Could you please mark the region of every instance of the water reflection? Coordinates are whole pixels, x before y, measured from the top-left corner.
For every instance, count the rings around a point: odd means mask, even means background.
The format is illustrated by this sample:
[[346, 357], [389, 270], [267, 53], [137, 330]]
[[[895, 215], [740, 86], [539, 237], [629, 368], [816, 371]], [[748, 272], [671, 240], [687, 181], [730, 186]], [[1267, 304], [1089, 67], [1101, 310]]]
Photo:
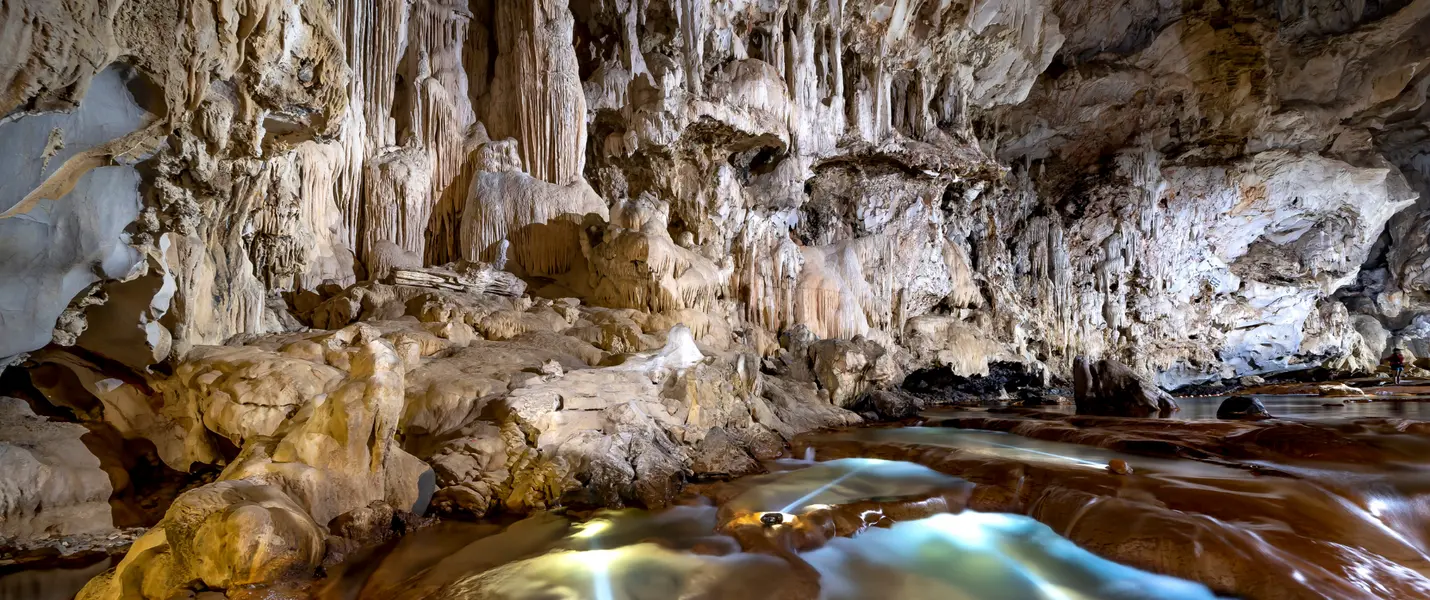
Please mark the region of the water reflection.
[[1198, 600], [1216, 597], [1203, 585], [1144, 572], [1101, 559], [1056, 535], [1051, 529], [1023, 516], [966, 511], [897, 524], [887, 529], [872, 529], [851, 538], [837, 538], [823, 548], [785, 559], [754, 553], [707, 555], [672, 550], [658, 543], [644, 543], [599, 550], [553, 552], [461, 578], [438, 593], [437, 598], [486, 598], [510, 600], [547, 600], [555, 598], [592, 598], [596, 600], [661, 600], [690, 597], [741, 600], [801, 598], [835, 600], [883, 598], [914, 600], [941, 600], [947, 598], [1045, 600], [1160, 598], [1166, 600]]
[[740, 512], [768, 512], [797, 513], [813, 505], [837, 505], [878, 498], [916, 496], [940, 490], [972, 487], [966, 482], [914, 463], [866, 458], [849, 458], [811, 464], [805, 468], [750, 479], [751, 488], [727, 504], [730, 509]]
[[[824, 456], [909, 457], [949, 473], [955, 473], [979, 485], [970, 507], [1027, 514], [1075, 542], [1125, 564], [1205, 582], [1255, 598], [1389, 598], [1430, 597], [1430, 560], [1426, 543], [1430, 529], [1430, 471], [1417, 464], [1342, 464], [1327, 462], [1280, 463], [1218, 459], [1214, 462], [1147, 457], [1088, 445], [1041, 440], [1008, 433], [940, 427], [855, 430], [806, 436], [801, 442]], [[1143, 432], [1176, 438], [1174, 423], [1127, 419], [1129, 431], [1117, 433], [1128, 440]], [[1105, 432], [1061, 426], [1061, 421], [1050, 422], [1070, 439], [1109, 440]], [[997, 420], [1025, 432], [1049, 422], [1011, 415]], [[1096, 466], [1124, 460], [1134, 470], [1125, 476]], [[1416, 437], [1367, 433], [1383, 437]]]
[[1102, 471], [1114, 460], [1123, 460], [1139, 472], [1169, 473], [1191, 477], [1222, 478], [1249, 478], [1253, 476], [1249, 471], [1196, 461], [1163, 459], [1133, 455], [1091, 446], [1034, 439], [1003, 432], [935, 427], [904, 427], [880, 429], [857, 429], [820, 436], [821, 440], [908, 444], [917, 446], [956, 449], [961, 453], [1013, 462]]

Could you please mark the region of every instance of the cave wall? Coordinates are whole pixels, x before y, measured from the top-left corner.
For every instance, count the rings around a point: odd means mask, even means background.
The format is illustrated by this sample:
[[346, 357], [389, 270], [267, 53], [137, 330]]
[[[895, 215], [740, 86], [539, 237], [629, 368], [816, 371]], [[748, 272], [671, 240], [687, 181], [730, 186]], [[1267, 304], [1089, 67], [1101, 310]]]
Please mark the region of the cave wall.
[[0, 356], [5, 362], [49, 344], [76, 345], [140, 370], [199, 345], [292, 327], [277, 293], [384, 276], [394, 267], [467, 258], [496, 262], [527, 278], [535, 293], [676, 316], [698, 331], [768, 350], [780, 332], [799, 324], [821, 337], [864, 337], [905, 351], [905, 362], [944, 364], [971, 375], [998, 359], [1042, 364], [1065, 373], [1076, 354], [1119, 358], [1169, 385], [1323, 363], [1355, 368], [1375, 358], [1353, 323], [1352, 311], [1398, 332], [1426, 312], [1425, 196], [1430, 1], [1346, 4], [1322, 2], [1176, 4], [1079, 0], [959, 1], [451, 0], [2, 0], [0, 123], [7, 187], [0, 220]]

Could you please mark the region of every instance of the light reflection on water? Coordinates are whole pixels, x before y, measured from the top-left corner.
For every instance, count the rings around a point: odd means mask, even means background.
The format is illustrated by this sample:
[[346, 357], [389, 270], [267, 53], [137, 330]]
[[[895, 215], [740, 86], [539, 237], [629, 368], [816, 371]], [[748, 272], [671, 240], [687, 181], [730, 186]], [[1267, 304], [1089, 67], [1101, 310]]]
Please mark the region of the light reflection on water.
[[[873, 528], [806, 553], [782, 557], [738, 551], [732, 539], [715, 533], [720, 508], [687, 506], [654, 513], [634, 510], [610, 512], [571, 528], [532, 554], [499, 564], [473, 562], [463, 571], [463, 556], [488, 556], [488, 551], [472, 552], [478, 546], [510, 546], [496, 536], [470, 542], [468, 547], [427, 555], [438, 564], [418, 563], [387, 571], [413, 574], [452, 573], [450, 580], [409, 586], [391, 599], [454, 600], [472, 598], [534, 600], [591, 598], [597, 600], [666, 600], [677, 598], [748, 600], [895, 598], [914, 600], [937, 599], [1116, 600], [1153, 597], [1169, 600], [1201, 600], [1215, 597], [1204, 585], [1156, 575], [1095, 557], [1031, 518], [1018, 515], [966, 511], [899, 523], [890, 528]], [[762, 477], [722, 509], [755, 512], [854, 502], [964, 488], [968, 483], [912, 463], [870, 459], [841, 459]], [[403, 544], [423, 545], [424, 532], [415, 532]], [[369, 583], [345, 588], [393, 589]], [[711, 539], [726, 539], [726, 544], [709, 544]]]
[[822, 574], [825, 600], [851, 600], [869, 598], [900, 598], [910, 600], [941, 600], [947, 598], [1025, 598], [1031, 600], [1209, 599], [1215, 597], [1206, 587], [1195, 583], [1149, 573], [1098, 558], [1030, 518], [1016, 515], [965, 511], [958, 514], [941, 514], [926, 519], [896, 524], [887, 529], [872, 529], [856, 537], [832, 540], [828, 546], [806, 554], [804, 558]]
[[[872, 529], [851, 538], [840, 538], [800, 557], [817, 573], [821, 600], [850, 600], [880, 598], [911, 600], [976, 599], [1063, 600], [1126, 600], [1152, 598], [1164, 600], [1208, 600], [1217, 597], [1201, 584], [1148, 573], [1098, 558], [1030, 518], [1016, 515], [966, 511], [896, 524], [888, 529]], [[707, 556], [678, 553], [650, 543], [613, 549], [554, 553], [502, 567], [456, 583], [442, 598], [474, 597], [517, 600], [590, 597], [600, 600], [660, 600], [689, 597], [754, 600], [787, 598], [798, 572], [773, 557], [750, 554]], [[552, 596], [554, 590], [567, 590], [577, 595]]]
[[1145, 471], [1169, 473], [1191, 477], [1230, 479], [1251, 478], [1252, 474], [1245, 470], [1196, 461], [1164, 459], [1128, 454], [1086, 445], [1040, 440], [997, 431], [970, 430], [941, 427], [901, 427], [881, 429], [856, 429], [825, 435], [823, 439], [884, 443], [894, 443], [954, 449], [964, 453], [1018, 462], [1103, 470], [1113, 459], [1121, 459], [1131, 464], [1140, 472]]
[[972, 487], [962, 480], [914, 463], [863, 458], [850, 458], [810, 464], [800, 469], [752, 478], [753, 487], [728, 503], [728, 509], [749, 513], [771, 511], [793, 513], [815, 504], [835, 505], [882, 497], [916, 496], [944, 489]]
[[[1028, 516], [967, 511], [865, 529], [850, 538], [834, 538], [821, 548], [783, 557], [742, 552], [733, 538], [716, 533], [724, 513], [782, 512], [793, 518], [814, 505], [836, 505], [933, 493], [970, 484], [962, 480], [910, 462], [859, 457], [815, 463], [811, 444], [804, 460], [780, 460], [772, 474], [743, 480], [750, 485], [721, 507], [684, 507], [656, 513], [633, 511], [606, 514], [503, 563], [422, 565], [408, 570], [454, 574], [438, 586], [406, 597], [433, 600], [467, 598], [636, 600], [678, 598], [749, 600], [796, 598], [834, 600], [863, 598], [1080, 600], [1138, 598], [1199, 599], [1216, 597], [1202, 584], [1154, 574], [1097, 557], [1057, 532], [1094, 547], [1078, 520], [1133, 536], [1198, 549], [1164, 550], [1187, 561], [1211, 564], [1213, 571], [1159, 567], [1133, 556], [1099, 553], [1156, 570], [1212, 582], [1218, 580], [1217, 561], [1235, 555], [1277, 572], [1297, 591], [1344, 598], [1346, 588], [1382, 597], [1402, 596], [1407, 589], [1430, 594], [1430, 558], [1426, 552], [1430, 528], [1430, 470], [1419, 464], [1338, 465], [1329, 463], [1264, 464], [1282, 475], [1269, 476], [1223, 464], [1132, 455], [1087, 445], [1040, 440], [1008, 433], [935, 427], [857, 429], [818, 435], [819, 440], [949, 449], [952, 456], [976, 458], [975, 463], [1035, 465], [1073, 480], [1104, 481], [1108, 464], [1119, 459], [1135, 466], [1135, 475], [1112, 479], [1111, 495], [1094, 496], [1085, 508], [1060, 521], [1056, 511], [1032, 514], [1058, 527], [1056, 531]], [[1261, 400], [1277, 417], [1313, 420], [1430, 415], [1430, 404], [1382, 401], [1328, 409], [1320, 405], [1337, 399], [1272, 395]], [[1180, 517], [1181, 534], [1161, 528], [1143, 512], [1129, 520], [1114, 504], [1126, 497]], [[1185, 399], [1177, 420], [1212, 420], [1222, 398]], [[1354, 434], [1389, 440], [1416, 436], [1366, 432]], [[1256, 581], [1256, 574], [1240, 573], [1238, 581]], [[1313, 546], [1284, 544], [1286, 540], [1304, 540]]]

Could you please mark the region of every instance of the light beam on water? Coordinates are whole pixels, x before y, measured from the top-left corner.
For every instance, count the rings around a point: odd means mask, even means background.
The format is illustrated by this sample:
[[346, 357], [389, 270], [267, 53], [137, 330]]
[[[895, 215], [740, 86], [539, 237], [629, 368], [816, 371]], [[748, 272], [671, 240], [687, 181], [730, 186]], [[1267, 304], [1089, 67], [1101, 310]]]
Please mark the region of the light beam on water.
[[611, 521], [600, 519], [587, 522], [571, 537], [589, 539], [593, 549], [577, 554], [592, 573], [594, 600], [614, 600], [614, 593], [610, 573], [610, 566], [614, 561], [617, 555], [617, 550], [603, 550], [599, 548], [597, 537], [603, 532], [611, 527]]
[[867, 464], [856, 468], [833, 480], [817, 488], [811, 492], [801, 497], [783, 508], [777, 512], [785, 513], [789, 513], [804, 503], [809, 501], [843, 481], [862, 471], [874, 466], [874, 464]]
[[616, 557], [617, 550], [601, 550], [597, 549], [581, 553], [583, 560], [587, 562], [593, 577], [593, 586], [594, 600], [614, 600], [614, 591], [611, 581], [610, 566]]
[[1102, 469], [1108, 466], [1095, 462], [1077, 458], [1017, 446], [998, 443], [984, 440], [986, 441], [981, 442], [989, 445], [1058, 459], [1093, 468]]

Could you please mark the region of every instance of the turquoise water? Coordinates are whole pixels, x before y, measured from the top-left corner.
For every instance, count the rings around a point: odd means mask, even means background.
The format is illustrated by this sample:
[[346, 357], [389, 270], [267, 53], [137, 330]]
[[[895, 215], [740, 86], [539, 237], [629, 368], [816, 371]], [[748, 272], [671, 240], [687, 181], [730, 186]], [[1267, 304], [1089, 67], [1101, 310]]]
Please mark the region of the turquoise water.
[[[1343, 398], [1297, 395], [1254, 395], [1274, 417], [1313, 420], [1340, 420], [1360, 418], [1397, 418], [1430, 421], [1430, 398], [1390, 400], [1372, 397], [1367, 401], [1358, 402]], [[1226, 396], [1177, 398], [1181, 410], [1162, 418], [1180, 420], [1215, 420], [1217, 410]], [[926, 416], [948, 417], [984, 412], [977, 409], [954, 407], [944, 407], [927, 410]], [[1075, 414], [1075, 408], [1072, 404], [1039, 406], [1036, 410], [1061, 414]]]

